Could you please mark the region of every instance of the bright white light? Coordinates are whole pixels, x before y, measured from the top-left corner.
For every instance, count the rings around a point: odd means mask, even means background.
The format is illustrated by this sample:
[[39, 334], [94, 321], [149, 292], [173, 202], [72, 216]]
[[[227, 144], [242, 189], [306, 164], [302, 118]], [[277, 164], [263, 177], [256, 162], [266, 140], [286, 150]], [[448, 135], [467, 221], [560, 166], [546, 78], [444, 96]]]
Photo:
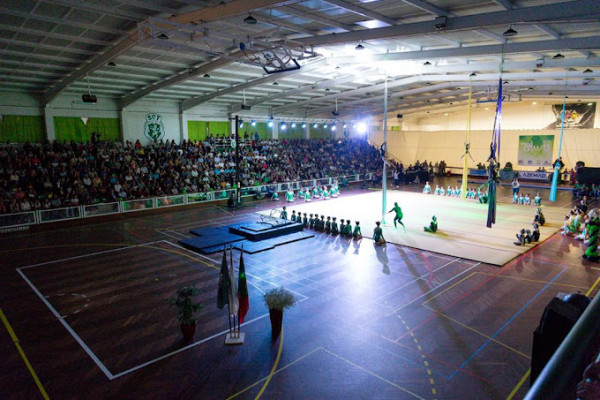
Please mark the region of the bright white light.
[[293, 122], [292, 121], [291, 128], [296, 128], [296, 124], [297, 123]]
[[361, 134], [365, 134], [367, 131], [367, 125], [363, 122], [361, 122], [357, 124], [356, 128], [358, 133]]
[[347, 124], [343, 124], [343, 128], [345, 129], [349, 126]]
[[287, 128], [287, 124], [284, 122], [282, 122], [280, 126], [281, 130], [285, 131]]
[[318, 128], [318, 124], [316, 123], [314, 123], [313, 126], [313, 128], [316, 128], [314, 129]]
[[256, 125], [256, 121], [252, 121], [251, 124], [252, 127], [255, 127]]
[[244, 125], [244, 122], [242, 122], [244, 121], [240, 122], [239, 126], [241, 129]]
[[268, 127], [273, 127], [273, 122], [271, 121], [268, 122]]
[[324, 124], [323, 127], [326, 129], [328, 126], [328, 124]]
[[336, 131], [337, 128], [336, 125], [332, 125], [331, 129], [332, 131]]
[[302, 128], [306, 128], [307, 124], [306, 123], [302, 123]]

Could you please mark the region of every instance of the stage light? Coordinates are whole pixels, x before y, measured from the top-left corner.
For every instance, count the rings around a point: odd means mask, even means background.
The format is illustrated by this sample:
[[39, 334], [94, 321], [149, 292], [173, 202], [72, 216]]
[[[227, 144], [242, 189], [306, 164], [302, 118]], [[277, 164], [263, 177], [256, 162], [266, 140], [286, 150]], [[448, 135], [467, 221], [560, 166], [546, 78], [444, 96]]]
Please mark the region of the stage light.
[[328, 128], [328, 124], [324, 124], [323, 126], [326, 130]]
[[291, 123], [291, 128], [296, 128], [296, 123], [294, 122]]
[[285, 122], [281, 122], [280, 126], [281, 130], [285, 131], [287, 128], [287, 124]]
[[272, 121], [268, 121], [268, 127], [273, 127], [273, 122]]
[[349, 126], [347, 124], [343, 124], [343, 128], [345, 129]]
[[239, 126], [241, 128], [243, 128], [244, 124], [244, 121], [240, 121]]
[[302, 128], [306, 128], [307, 124], [306, 123], [302, 123]]
[[356, 128], [358, 133], [361, 134], [365, 134], [367, 131], [367, 125], [363, 122], [361, 122], [357, 124]]
[[334, 131], [335, 132], [337, 128], [336, 125], [332, 125], [331, 130], [332, 131]]
[[252, 120], [254, 121], [251, 121], [251, 126], [254, 127], [256, 126], [256, 121]]
[[316, 123], [314, 123], [313, 126], [313, 128], [316, 128], [314, 129], [318, 128], [318, 124]]

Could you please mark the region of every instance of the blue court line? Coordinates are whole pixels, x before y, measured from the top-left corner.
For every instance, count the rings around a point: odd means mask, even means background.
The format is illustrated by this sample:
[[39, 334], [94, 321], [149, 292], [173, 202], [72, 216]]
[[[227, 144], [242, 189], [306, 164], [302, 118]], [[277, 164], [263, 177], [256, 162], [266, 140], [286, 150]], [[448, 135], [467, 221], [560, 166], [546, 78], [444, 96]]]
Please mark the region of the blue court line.
[[[556, 280], [568, 269], [568, 265], [557, 275], [549, 282], [532, 298], [518, 311], [507, 321], [478, 349], [462, 364], [460, 365], [460, 369], [464, 368], [476, 355], [480, 352], [497, 336], [522, 312], [538, 297]], [[449, 377], [454, 377], [459, 371], [457, 368]]]

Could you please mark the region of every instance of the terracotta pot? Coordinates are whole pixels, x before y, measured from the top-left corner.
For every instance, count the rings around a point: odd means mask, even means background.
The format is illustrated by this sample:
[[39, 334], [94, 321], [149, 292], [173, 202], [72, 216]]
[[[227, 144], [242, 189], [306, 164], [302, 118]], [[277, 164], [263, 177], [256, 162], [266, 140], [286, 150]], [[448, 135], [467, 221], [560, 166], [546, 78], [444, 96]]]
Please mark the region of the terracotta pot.
[[185, 341], [191, 341], [194, 337], [195, 332], [196, 328], [196, 322], [194, 321], [193, 323], [188, 325], [180, 324], [181, 330]]
[[283, 311], [284, 310], [270, 309], [269, 311], [272, 329], [272, 338], [276, 338], [280, 335], [282, 327]]

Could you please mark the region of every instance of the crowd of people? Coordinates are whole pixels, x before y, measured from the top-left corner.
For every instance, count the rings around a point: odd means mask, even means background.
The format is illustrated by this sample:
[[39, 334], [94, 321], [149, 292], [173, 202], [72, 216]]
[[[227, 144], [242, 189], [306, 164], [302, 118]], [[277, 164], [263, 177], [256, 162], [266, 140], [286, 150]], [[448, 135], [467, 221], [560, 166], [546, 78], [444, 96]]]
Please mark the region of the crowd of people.
[[[206, 192], [234, 187], [236, 174], [234, 151], [229, 147], [217, 147], [213, 141], [183, 141], [177, 145], [175, 141], [157, 142], [143, 146], [139, 140], [134, 143], [96, 141], [88, 143], [58, 142], [39, 144], [26, 143], [21, 145], [0, 144], [0, 213], [15, 213], [43, 209], [66, 207], [187, 193]], [[240, 147], [240, 167], [239, 178], [242, 187], [264, 184], [321, 178], [362, 173], [381, 169], [382, 162], [376, 150], [364, 140], [356, 139], [332, 140], [253, 140]]]

